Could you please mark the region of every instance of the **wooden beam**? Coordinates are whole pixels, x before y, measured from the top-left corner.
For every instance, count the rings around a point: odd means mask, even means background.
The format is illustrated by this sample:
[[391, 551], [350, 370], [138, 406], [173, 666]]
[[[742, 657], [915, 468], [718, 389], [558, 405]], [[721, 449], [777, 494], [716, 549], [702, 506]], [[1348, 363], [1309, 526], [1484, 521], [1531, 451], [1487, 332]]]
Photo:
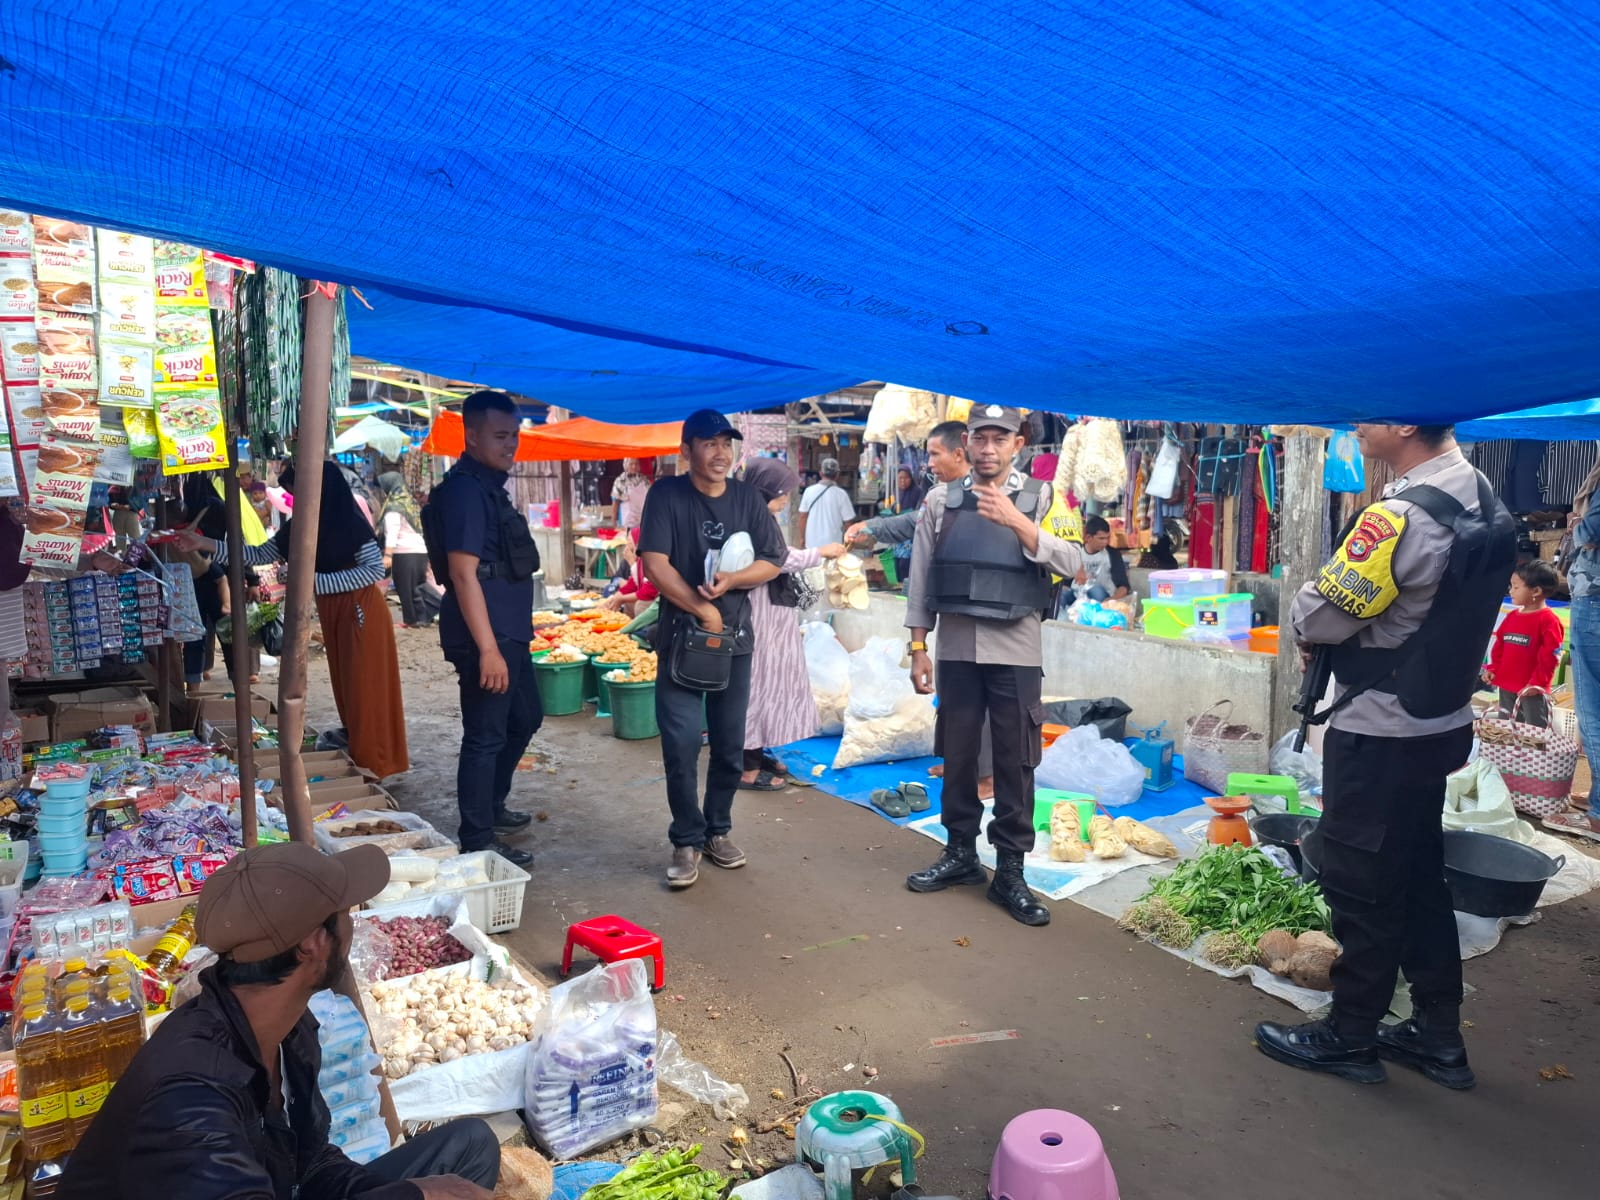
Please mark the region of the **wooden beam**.
[[316, 552], [322, 493], [323, 462], [326, 456], [334, 326], [334, 297], [315, 283], [306, 301], [299, 423], [295, 457], [294, 516], [291, 520], [288, 581], [284, 603], [284, 651], [280, 666], [279, 694], [280, 756], [284, 807], [291, 839], [313, 842], [309, 788], [301, 748], [304, 735]]
[[1283, 569], [1280, 581], [1279, 646], [1273, 685], [1271, 736], [1274, 742], [1299, 722], [1292, 708], [1298, 696], [1303, 675], [1298, 652], [1290, 632], [1290, 616], [1296, 593], [1314, 577], [1321, 564], [1322, 518], [1326, 497], [1323, 487], [1323, 465], [1326, 431], [1293, 426], [1284, 438], [1283, 470], [1279, 488], [1280, 554]]
[[573, 543], [573, 494], [571, 464], [570, 460], [561, 460], [559, 470], [559, 535], [562, 574], [557, 584], [564, 587], [566, 579], [577, 569], [577, 551]]

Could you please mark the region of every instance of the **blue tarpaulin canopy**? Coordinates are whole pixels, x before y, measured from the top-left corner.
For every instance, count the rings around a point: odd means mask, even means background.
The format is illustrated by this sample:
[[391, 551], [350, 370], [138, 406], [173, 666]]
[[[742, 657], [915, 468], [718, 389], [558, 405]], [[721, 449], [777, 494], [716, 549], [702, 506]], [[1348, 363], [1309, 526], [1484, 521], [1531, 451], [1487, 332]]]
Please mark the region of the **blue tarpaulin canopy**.
[[1546, 406], [1469, 421], [1458, 426], [1456, 432], [1459, 440], [1476, 442], [1503, 439], [1523, 439], [1557, 441], [1600, 440], [1600, 398]]
[[504, 3], [499, 0], [166, 0], [156, 7], [108, 0], [7, 0], [0, 8], [0, 195], [7, 205], [174, 236], [382, 294], [351, 319], [355, 351], [408, 364], [476, 363], [468, 373], [614, 421], [664, 420], [708, 400], [727, 409], [872, 378], [990, 401], [1117, 416], [1228, 420], [1447, 419], [1576, 400], [1600, 391], [1600, 65], [1596, 11], [1568, 3], [1179, 2], [893, 3], [887, 0]]

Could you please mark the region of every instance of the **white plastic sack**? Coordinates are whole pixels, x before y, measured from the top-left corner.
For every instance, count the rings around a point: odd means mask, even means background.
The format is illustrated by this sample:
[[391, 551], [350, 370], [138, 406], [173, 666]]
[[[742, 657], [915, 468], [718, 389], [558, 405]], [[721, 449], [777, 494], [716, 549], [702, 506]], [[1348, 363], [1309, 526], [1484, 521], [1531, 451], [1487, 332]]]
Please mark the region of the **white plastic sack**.
[[1531, 825], [1518, 817], [1509, 791], [1496, 766], [1480, 757], [1447, 777], [1447, 788], [1442, 823], [1446, 829], [1482, 832], [1528, 844], [1532, 843], [1536, 832]]
[[1101, 804], [1112, 807], [1134, 803], [1143, 794], [1146, 772], [1122, 743], [1102, 738], [1096, 726], [1086, 725], [1070, 729], [1046, 749], [1035, 773], [1036, 786], [1092, 794]]
[[904, 697], [888, 715], [876, 717], [862, 717], [847, 709], [844, 733], [831, 767], [836, 770], [867, 763], [898, 761], [929, 756], [934, 753], [937, 713], [932, 696], [918, 695], [913, 692]]
[[895, 437], [911, 442], [921, 442], [938, 420], [935, 397], [931, 392], [909, 389], [899, 384], [884, 384], [875, 397], [870, 407], [864, 441], [887, 444]]
[[1295, 751], [1293, 746], [1299, 731], [1293, 730], [1279, 739], [1271, 750], [1269, 758], [1269, 773], [1287, 777], [1295, 781], [1303, 796], [1320, 796], [1322, 791], [1322, 760], [1308, 742], [1303, 750]]
[[1182, 449], [1179, 443], [1170, 439], [1165, 439], [1158, 454], [1146, 487], [1146, 493], [1150, 496], [1161, 499], [1171, 499], [1177, 489], [1178, 474], [1182, 458]]
[[567, 1160], [652, 1122], [657, 1110], [656, 1066], [657, 1024], [646, 965], [639, 959], [604, 965], [553, 989], [541, 1033], [527, 1061], [525, 1118], [539, 1143], [555, 1160]]
[[893, 638], [873, 637], [861, 649], [849, 655], [849, 676], [850, 698], [847, 712], [849, 716], [864, 718], [884, 717], [893, 713], [904, 698], [914, 694], [909, 671], [900, 664], [904, 656], [903, 643]]
[[850, 692], [850, 656], [838, 640], [832, 628], [823, 622], [813, 621], [802, 625], [804, 652], [812, 694], [819, 714], [818, 735], [840, 735], [844, 728], [844, 718]]

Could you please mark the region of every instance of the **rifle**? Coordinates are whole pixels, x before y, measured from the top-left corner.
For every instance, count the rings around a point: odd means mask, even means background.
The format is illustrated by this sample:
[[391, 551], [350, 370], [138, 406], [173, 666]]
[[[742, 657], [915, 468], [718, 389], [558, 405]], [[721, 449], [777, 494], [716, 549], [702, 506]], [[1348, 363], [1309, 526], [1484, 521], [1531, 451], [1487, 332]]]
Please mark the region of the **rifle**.
[[1315, 709], [1326, 693], [1332, 674], [1332, 645], [1320, 644], [1313, 647], [1311, 661], [1304, 673], [1298, 700], [1293, 704], [1293, 711], [1302, 717], [1293, 749], [1298, 753], [1304, 749], [1311, 724], [1320, 724], [1331, 715], [1331, 709], [1318, 714]]

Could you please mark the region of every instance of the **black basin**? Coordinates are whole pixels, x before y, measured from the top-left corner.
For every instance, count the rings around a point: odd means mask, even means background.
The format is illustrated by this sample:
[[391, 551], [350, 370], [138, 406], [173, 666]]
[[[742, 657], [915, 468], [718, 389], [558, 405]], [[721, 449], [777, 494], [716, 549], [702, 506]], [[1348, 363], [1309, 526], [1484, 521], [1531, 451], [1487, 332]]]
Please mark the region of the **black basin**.
[[1450, 830], [1444, 833], [1445, 873], [1456, 911], [1487, 917], [1516, 917], [1533, 912], [1548, 880], [1560, 871], [1566, 861], [1563, 855], [1555, 859], [1521, 843], [1489, 834]]
[[1296, 814], [1275, 813], [1258, 816], [1250, 821], [1250, 827], [1258, 844], [1278, 847], [1288, 852], [1297, 870], [1303, 870], [1301, 839], [1308, 830], [1315, 825], [1317, 818]]
[[[1449, 830], [1443, 832], [1445, 874], [1455, 911], [1493, 918], [1522, 916], [1533, 912], [1548, 880], [1564, 867], [1565, 856], [1553, 858], [1518, 842], [1483, 833]], [[1301, 840], [1302, 878], [1315, 882], [1320, 874], [1319, 840], [1312, 830]]]

